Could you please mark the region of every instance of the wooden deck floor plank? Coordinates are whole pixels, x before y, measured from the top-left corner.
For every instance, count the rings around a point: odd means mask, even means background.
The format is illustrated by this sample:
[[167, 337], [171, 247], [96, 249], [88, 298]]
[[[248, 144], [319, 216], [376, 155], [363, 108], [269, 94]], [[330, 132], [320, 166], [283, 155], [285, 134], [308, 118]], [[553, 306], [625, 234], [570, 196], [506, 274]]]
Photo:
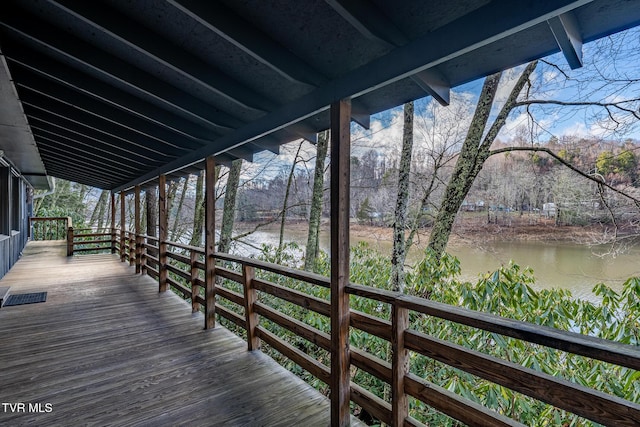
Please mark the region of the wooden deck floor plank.
[[157, 294], [157, 282], [147, 276], [133, 275], [133, 269], [111, 254], [62, 257], [59, 249], [29, 244], [24, 256], [0, 282], [0, 286], [12, 286], [12, 293], [48, 291], [46, 303], [4, 308], [0, 312], [0, 396], [6, 402], [52, 403], [52, 413], [0, 413], [0, 425], [69, 425], [70, 420], [79, 425], [158, 426], [171, 425], [242, 426], [325, 426], [329, 424], [329, 405], [327, 399], [261, 352], [247, 352], [245, 342], [224, 328], [204, 332], [202, 314], [190, 314], [190, 305], [171, 293]]
[[[161, 324], [157, 324], [150, 328], [140, 324], [123, 327], [118, 327], [117, 331], [110, 333], [101, 323], [100, 328], [85, 331], [85, 335], [78, 334], [83, 331], [72, 330], [69, 336], [56, 340], [55, 334], [63, 334], [68, 330], [47, 330], [47, 337], [40, 334], [34, 338], [37, 342], [27, 342], [23, 339], [16, 340], [16, 342], [6, 346], [6, 350], [3, 349], [4, 355], [0, 360], [7, 359], [9, 360], [14, 359], [21, 354], [28, 354], [36, 349], [42, 358], [50, 356], [46, 353], [67, 352], [75, 348], [79, 350], [88, 345], [99, 345], [108, 338], [110, 345], [114, 346], [122, 344], [125, 345], [131, 342], [134, 335], [138, 335], [144, 333], [150, 335], [150, 338], [157, 337], [162, 338], [168, 332], [183, 333], [183, 331], [167, 330], [167, 327]], [[184, 334], [188, 335], [191, 333], [185, 330]]]
[[[119, 328], [113, 333], [114, 324], [107, 322], [102, 319], [94, 319], [84, 324], [72, 323], [64, 324], [54, 330], [46, 325], [35, 325], [40, 327], [37, 332], [27, 336], [18, 337], [12, 344], [17, 350], [26, 351], [30, 346], [40, 347], [44, 344], [48, 346], [50, 342], [52, 348], [72, 345], [76, 342], [84, 342], [98, 340], [108, 332], [112, 338], [143, 332], [162, 334], [167, 327], [165, 322], [175, 322], [183, 318], [185, 314], [183, 309], [183, 314], [175, 311], [164, 316], [155, 323], [151, 323], [141, 315], [137, 317], [131, 316], [126, 324], [115, 325]], [[112, 316], [123, 316], [126, 312], [119, 310], [112, 312]], [[16, 333], [26, 332], [33, 328], [15, 328]], [[10, 353], [13, 348], [7, 345], [4, 349], [6, 353]], [[60, 337], [52, 336], [53, 332], [60, 334]], [[50, 320], [55, 323], [55, 317]]]
[[[43, 361], [28, 361], [12, 369], [9, 374], [4, 374], [0, 379], [6, 386], [13, 386], [12, 393], [21, 393], [28, 396], [30, 392], [51, 386], [57, 389], [61, 387], [70, 387], [78, 382], [89, 381], [91, 377], [95, 375], [112, 377], [124, 373], [133, 375], [141, 369], [131, 363], [134, 355], [145, 365], [152, 364], [161, 367], [163, 362], [176, 366], [175, 360], [184, 350], [184, 342], [177, 345], [167, 345], [161, 342], [145, 342], [135, 346], [117, 348], [107, 352], [79, 357], [66, 357], [57, 364], [47, 371], [36, 376], [31, 374], [36, 366]], [[192, 359], [183, 360], [182, 363], [198, 363], [197, 359], [206, 358], [209, 344], [205, 343], [189, 343], [190, 354]], [[216, 352], [216, 359], [224, 360], [228, 357], [233, 357], [243, 346], [236, 346], [220, 339], [219, 345], [229, 349]], [[158, 345], [162, 345], [163, 349], [162, 353], [157, 352]]]

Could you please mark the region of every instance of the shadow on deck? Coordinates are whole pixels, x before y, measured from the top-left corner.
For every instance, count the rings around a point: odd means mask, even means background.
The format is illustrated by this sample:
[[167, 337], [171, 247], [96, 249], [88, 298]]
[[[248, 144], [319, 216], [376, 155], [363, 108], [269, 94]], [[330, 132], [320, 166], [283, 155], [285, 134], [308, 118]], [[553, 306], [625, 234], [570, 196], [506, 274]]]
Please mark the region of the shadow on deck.
[[[0, 311], [0, 425], [175, 425], [328, 426], [330, 417], [329, 400], [261, 352], [248, 352], [244, 341], [221, 326], [205, 332], [201, 314], [190, 315], [190, 306], [172, 292], [158, 293], [157, 282], [145, 275], [134, 275], [131, 267], [119, 261], [116, 255], [88, 255], [64, 258], [64, 242], [32, 242], [27, 246], [24, 256], [0, 282], [0, 286], [11, 286], [11, 294], [48, 291], [46, 303], [4, 307]], [[25, 403], [24, 407], [3, 404]]]

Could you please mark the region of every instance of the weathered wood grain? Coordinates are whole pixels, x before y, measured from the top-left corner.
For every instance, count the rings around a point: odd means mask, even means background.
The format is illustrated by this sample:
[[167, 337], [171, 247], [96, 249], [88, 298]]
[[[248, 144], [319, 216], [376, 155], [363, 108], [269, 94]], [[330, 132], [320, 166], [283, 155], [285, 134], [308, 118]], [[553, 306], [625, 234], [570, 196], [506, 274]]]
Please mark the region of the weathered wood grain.
[[13, 413], [0, 410], [0, 425], [150, 425], [230, 426], [249, 425], [278, 426], [328, 426], [330, 417], [329, 401], [261, 352], [247, 352], [245, 342], [224, 328], [202, 330], [203, 314], [191, 312], [191, 307], [172, 292], [158, 293], [157, 283], [148, 276], [134, 275], [134, 269], [111, 254], [65, 257], [65, 243], [61, 241], [55, 249], [28, 245], [25, 255], [0, 282], [0, 286], [11, 286], [14, 293], [48, 291], [46, 303], [7, 307], [0, 310], [0, 394], [2, 402], [51, 403], [52, 413]]
[[331, 330], [331, 415], [332, 426], [346, 426], [349, 422], [350, 391], [349, 386], [350, 377], [349, 372], [349, 297], [346, 293], [346, 288], [349, 283], [349, 214], [350, 204], [349, 200], [350, 188], [350, 117], [351, 105], [350, 100], [342, 100], [332, 103], [330, 111], [331, 123], [331, 136], [330, 155], [331, 159], [330, 178], [330, 196], [331, 278], [330, 282], [331, 298], [330, 312]]

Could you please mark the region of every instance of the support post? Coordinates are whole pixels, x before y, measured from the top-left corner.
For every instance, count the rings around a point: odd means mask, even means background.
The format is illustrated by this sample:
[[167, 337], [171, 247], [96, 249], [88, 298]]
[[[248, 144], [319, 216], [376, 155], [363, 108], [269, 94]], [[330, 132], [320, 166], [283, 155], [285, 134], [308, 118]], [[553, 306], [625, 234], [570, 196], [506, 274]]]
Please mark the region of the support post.
[[136, 274], [141, 273], [141, 243], [140, 239], [141, 231], [141, 223], [140, 200], [140, 192], [141, 190], [139, 185], [135, 186], [134, 199], [134, 203], [135, 207], [134, 212], [134, 218], [135, 226], [134, 224], [135, 234], [134, 242], [135, 246], [135, 270]]
[[199, 295], [201, 286], [198, 285], [198, 271], [199, 271], [196, 267], [196, 263], [198, 258], [198, 254], [193, 248], [190, 252], [190, 277], [191, 289], [192, 313], [196, 313], [200, 311], [200, 303], [197, 302], [197, 298]]
[[67, 233], [67, 256], [73, 256], [74, 252], [74, 231], [71, 222], [70, 218], [68, 222]]
[[205, 329], [211, 329], [215, 327], [215, 260], [214, 256], [215, 250], [215, 160], [213, 156], [206, 157], [205, 184], [205, 302]]
[[243, 280], [245, 311], [246, 328], [247, 334], [248, 350], [251, 351], [260, 349], [260, 341], [256, 334], [256, 329], [259, 320], [258, 315], [254, 310], [254, 304], [257, 299], [256, 291], [253, 286], [253, 280], [255, 276], [255, 271], [254, 267], [243, 264], [242, 268], [243, 272]]
[[126, 231], [125, 208], [126, 196], [124, 192], [121, 192], [120, 195], [120, 254], [121, 262], [125, 262], [127, 254], [125, 248], [125, 243], [126, 239], [125, 235]]
[[115, 204], [116, 202], [115, 193], [111, 192], [110, 194], [111, 212], [111, 253], [114, 254], [116, 253], [116, 228], [115, 223], [116, 208]]
[[396, 301], [392, 306], [392, 334], [391, 338], [392, 352], [392, 381], [391, 386], [392, 408], [392, 421], [391, 425], [394, 427], [402, 427], [408, 414], [408, 399], [404, 389], [404, 380], [405, 376], [409, 371], [409, 356], [404, 344], [404, 333], [409, 325], [409, 310], [399, 306]]
[[331, 425], [341, 427], [350, 425], [350, 363], [349, 340], [349, 297], [346, 293], [346, 287], [349, 282], [349, 216], [350, 168], [350, 123], [351, 109], [349, 100], [342, 100], [331, 104], [331, 187], [330, 191], [331, 207], [330, 211], [331, 217], [331, 321]]
[[136, 262], [136, 248], [135, 231], [130, 231], [127, 233], [129, 244], [129, 251], [128, 255], [129, 263], [130, 266], [134, 266]]
[[158, 210], [159, 214], [159, 240], [158, 244], [159, 248], [158, 260], [159, 292], [165, 292], [167, 289], [167, 260], [168, 262], [167, 253], [168, 223], [168, 211], [166, 196], [166, 175], [159, 175], [159, 195], [158, 200], [159, 206]]

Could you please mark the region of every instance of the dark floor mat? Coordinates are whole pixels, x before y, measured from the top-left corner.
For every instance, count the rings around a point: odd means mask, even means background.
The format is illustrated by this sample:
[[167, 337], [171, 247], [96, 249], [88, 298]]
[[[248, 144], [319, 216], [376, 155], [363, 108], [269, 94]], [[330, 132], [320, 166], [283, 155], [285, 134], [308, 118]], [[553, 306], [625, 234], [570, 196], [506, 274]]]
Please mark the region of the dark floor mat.
[[9, 297], [3, 305], [4, 306], [12, 306], [19, 305], [36, 303], [45, 302], [47, 297], [47, 292], [41, 292], [39, 293], [34, 293], [18, 294], [10, 295]]

